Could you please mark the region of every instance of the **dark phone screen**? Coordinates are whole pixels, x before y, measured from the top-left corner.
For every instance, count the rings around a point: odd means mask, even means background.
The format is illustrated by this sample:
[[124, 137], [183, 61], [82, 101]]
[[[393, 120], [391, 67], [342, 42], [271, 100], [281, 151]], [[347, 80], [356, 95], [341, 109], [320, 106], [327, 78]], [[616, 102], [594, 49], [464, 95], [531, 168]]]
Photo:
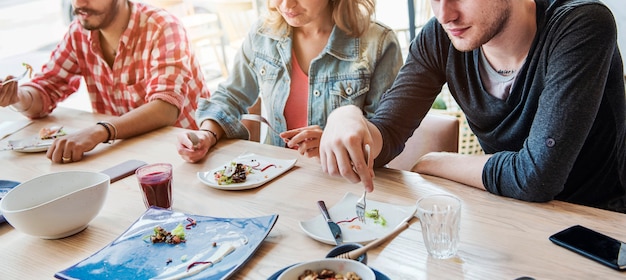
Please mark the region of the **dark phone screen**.
[[626, 269], [626, 243], [579, 225], [575, 225], [551, 236], [550, 240], [557, 244], [596, 260], [616, 269]]

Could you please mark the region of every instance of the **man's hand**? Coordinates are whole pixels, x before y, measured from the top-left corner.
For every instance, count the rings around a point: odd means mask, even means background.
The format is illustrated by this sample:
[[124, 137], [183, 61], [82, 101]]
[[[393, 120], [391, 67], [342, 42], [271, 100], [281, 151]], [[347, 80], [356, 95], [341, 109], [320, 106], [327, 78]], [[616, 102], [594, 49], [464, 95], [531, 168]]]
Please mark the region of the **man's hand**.
[[[13, 104], [19, 102], [18, 91], [18, 83], [16, 82], [10, 82], [4, 85], [0, 85], [0, 106], [5, 107]], [[5, 80], [7, 80], [13, 78], [13, 76], [7, 76]]]
[[[366, 190], [369, 192], [373, 191], [373, 160], [380, 150], [380, 145], [374, 145], [371, 129], [375, 131], [376, 139], [380, 139], [380, 135], [376, 128], [365, 119], [361, 110], [355, 106], [350, 105], [341, 107], [335, 110], [330, 114], [320, 142], [320, 160], [323, 171], [331, 175], [344, 177], [349, 181], [353, 183], [362, 182]], [[371, 157], [366, 159], [365, 145], [370, 145], [371, 149]]]
[[102, 126], [98, 125], [94, 125], [94, 126], [81, 130], [76, 133], [72, 133], [68, 135], [56, 138], [47, 152], [46, 155], [50, 160], [56, 163], [67, 163], [76, 162], [82, 160], [85, 153], [94, 149], [98, 144], [107, 140], [107, 134]]

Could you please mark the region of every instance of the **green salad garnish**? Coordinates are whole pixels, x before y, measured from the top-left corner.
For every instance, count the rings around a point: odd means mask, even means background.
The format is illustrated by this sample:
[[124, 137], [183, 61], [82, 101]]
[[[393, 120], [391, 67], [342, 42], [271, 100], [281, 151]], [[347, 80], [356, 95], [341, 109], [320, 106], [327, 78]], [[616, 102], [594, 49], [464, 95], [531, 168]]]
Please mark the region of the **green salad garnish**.
[[182, 224], [177, 224], [179, 225], [170, 232], [166, 231], [165, 229], [160, 226], [156, 226], [154, 229], [154, 234], [146, 237], [153, 243], [162, 243], [177, 244], [185, 242], [185, 233], [184, 228]]
[[387, 222], [385, 218], [381, 215], [380, 214], [378, 209], [373, 209], [365, 212], [365, 217], [373, 219], [375, 223], [380, 224], [383, 226], [387, 226]]

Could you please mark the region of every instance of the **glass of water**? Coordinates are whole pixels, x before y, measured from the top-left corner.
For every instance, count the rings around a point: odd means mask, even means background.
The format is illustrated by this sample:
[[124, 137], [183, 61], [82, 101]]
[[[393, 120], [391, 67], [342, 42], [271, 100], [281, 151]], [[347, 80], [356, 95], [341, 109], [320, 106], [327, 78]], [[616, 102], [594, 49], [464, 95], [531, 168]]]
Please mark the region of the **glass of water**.
[[417, 203], [417, 213], [420, 220], [424, 242], [430, 256], [437, 259], [446, 259], [455, 256], [457, 253], [459, 242], [460, 219], [461, 213], [461, 201], [457, 198], [453, 196], [444, 194], [437, 194], [421, 198]]

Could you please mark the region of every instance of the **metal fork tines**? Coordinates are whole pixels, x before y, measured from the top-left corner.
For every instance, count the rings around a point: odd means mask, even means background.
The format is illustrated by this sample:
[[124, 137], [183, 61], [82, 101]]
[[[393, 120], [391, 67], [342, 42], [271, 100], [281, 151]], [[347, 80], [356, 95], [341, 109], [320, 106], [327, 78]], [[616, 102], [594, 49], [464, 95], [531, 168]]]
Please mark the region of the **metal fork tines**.
[[356, 213], [359, 221], [365, 223], [366, 200], [366, 195], [367, 191], [364, 191], [363, 194], [357, 202], [356, 205]]
[[19, 76], [12, 78], [2, 82], [0, 85], [3, 86], [11, 82], [17, 81], [25, 77], [27, 74], [29, 70], [27, 69], [24, 73]]
[[274, 128], [272, 126], [267, 119], [260, 115], [252, 114], [243, 114], [242, 117], [243, 120], [250, 120], [259, 122], [263, 123], [267, 125], [271, 131], [277, 135], [281, 134]]
[[[367, 191], [365, 190], [359, 200], [357, 201], [356, 206], [356, 210], [357, 218], [363, 223], [367, 223], [365, 222], [366, 202], [366, 197]], [[369, 165], [370, 151], [370, 146], [366, 144], [364, 147], [364, 152], [366, 165], [370, 166]]]

